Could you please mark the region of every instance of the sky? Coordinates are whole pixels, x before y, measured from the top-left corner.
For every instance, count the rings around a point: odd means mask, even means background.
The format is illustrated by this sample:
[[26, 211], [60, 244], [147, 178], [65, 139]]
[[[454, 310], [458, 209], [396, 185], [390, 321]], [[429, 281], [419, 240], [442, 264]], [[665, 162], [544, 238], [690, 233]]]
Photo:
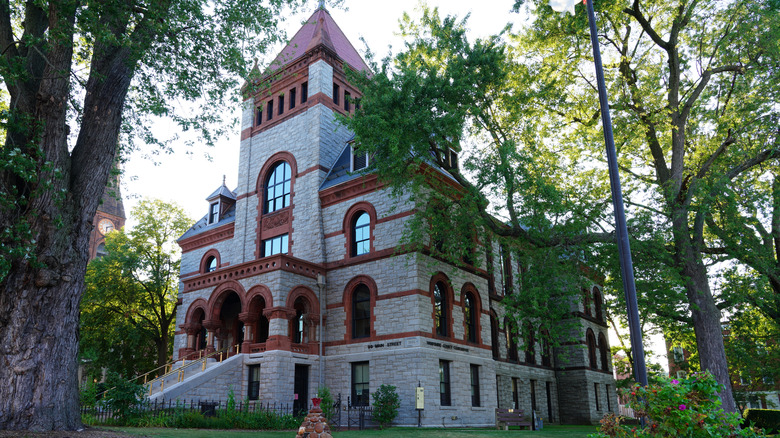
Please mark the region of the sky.
[[[239, 130], [237, 126], [230, 135], [220, 140], [215, 147], [196, 146], [192, 148], [185, 147], [183, 143], [170, 154], [153, 155], [152, 159], [148, 158], [150, 150], [143, 147], [132, 155], [124, 167], [122, 189], [125, 207], [128, 218], [133, 207], [143, 198], [154, 198], [175, 202], [182, 206], [194, 221], [206, 214], [208, 206], [205, 198], [221, 185], [224, 175], [227, 186], [232, 190], [236, 188], [237, 182], [239, 143]], [[419, 5], [418, 0], [397, 0], [386, 2], [359, 0], [345, 0], [341, 6], [328, 8], [333, 18], [357, 50], [363, 55], [366, 45], [361, 42], [362, 37], [378, 58], [386, 55], [391, 45], [394, 53], [403, 48], [403, 40], [397, 35], [399, 27], [398, 23], [405, 11], [413, 17], [420, 16], [415, 11]], [[470, 13], [469, 23], [470, 38], [483, 37], [497, 33], [509, 22], [523, 23], [524, 18], [520, 14], [509, 12], [514, 0], [492, 0], [481, 2], [457, 0], [428, 0], [427, 5], [438, 7], [441, 15], [456, 15], [461, 18]], [[310, 1], [295, 14], [285, 17], [282, 25], [289, 39], [301, 25], [316, 9], [317, 1]], [[160, 123], [159, 129], [168, 136], [176, 132], [175, 124]], [[269, 61], [283, 48], [280, 46], [270, 51]], [[237, 107], [234, 116], [237, 120], [241, 113]], [[128, 220], [128, 227], [134, 225], [132, 220]]]

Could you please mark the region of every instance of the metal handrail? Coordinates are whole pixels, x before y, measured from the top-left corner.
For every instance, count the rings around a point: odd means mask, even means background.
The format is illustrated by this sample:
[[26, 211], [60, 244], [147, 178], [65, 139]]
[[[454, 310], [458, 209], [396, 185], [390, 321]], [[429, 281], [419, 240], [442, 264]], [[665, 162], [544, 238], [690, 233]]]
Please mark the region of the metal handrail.
[[197, 363], [201, 363], [201, 371], [205, 371], [207, 360], [216, 356], [219, 355], [219, 362], [222, 362], [224, 355], [234, 349], [236, 354], [239, 354], [240, 344], [227, 347], [189, 362], [183, 361], [182, 365], [174, 369], [171, 369], [162, 375], [143, 383], [149, 385], [149, 391], [148, 395], [150, 396], [154, 393], [153, 390], [155, 382], [160, 381], [160, 387], [159, 391], [164, 391], [165, 378], [172, 376], [173, 374], [177, 374], [177, 383], [184, 381], [184, 375], [185, 369], [192, 366]]

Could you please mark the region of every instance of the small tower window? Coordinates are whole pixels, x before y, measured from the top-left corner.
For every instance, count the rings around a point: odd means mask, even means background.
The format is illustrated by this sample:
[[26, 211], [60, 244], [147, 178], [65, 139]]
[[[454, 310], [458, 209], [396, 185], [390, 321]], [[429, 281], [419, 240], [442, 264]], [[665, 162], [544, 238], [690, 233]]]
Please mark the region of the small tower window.
[[267, 121], [268, 121], [272, 120], [273, 116], [273, 100], [269, 100], [267, 104], [267, 108], [266, 112], [267, 116]]
[[351, 162], [352, 172], [358, 171], [364, 169], [368, 166], [369, 162], [369, 158], [367, 152], [360, 152], [356, 151], [354, 145], [351, 146], [352, 151], [351, 158]]
[[218, 222], [219, 218], [219, 203], [214, 203], [210, 204], [210, 210], [208, 223], [211, 224]]
[[345, 91], [344, 96], [344, 107], [345, 111], [349, 112], [351, 108], [350, 109], [351, 101], [351, 95], [349, 92]]
[[296, 104], [296, 88], [293, 88], [289, 90], [289, 109], [291, 109], [295, 108]]
[[256, 115], [255, 122], [255, 126], [259, 126], [262, 122], [263, 111], [261, 106], [258, 106], [256, 109]]
[[301, 102], [302, 104], [307, 102], [308, 96], [308, 84], [307, 82], [303, 82], [301, 86]]
[[283, 114], [284, 108], [284, 96], [279, 96], [278, 99], [278, 115], [279, 115]]
[[333, 86], [333, 102], [335, 105], [339, 105], [340, 99], [339, 100], [340, 94], [340, 88], [338, 84], [334, 83]]

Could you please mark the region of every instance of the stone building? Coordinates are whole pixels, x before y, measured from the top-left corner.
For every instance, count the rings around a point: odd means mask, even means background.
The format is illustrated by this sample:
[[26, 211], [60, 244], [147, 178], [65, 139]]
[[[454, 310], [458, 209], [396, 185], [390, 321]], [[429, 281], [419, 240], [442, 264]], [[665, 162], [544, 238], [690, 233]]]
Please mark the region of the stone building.
[[[582, 342], [557, 349], [525, 347], [521, 358], [517, 346], [503, 331], [501, 296], [511, 291], [511, 283], [504, 287], [502, 269], [518, 270], [510, 255], [498, 269], [489, 269], [487, 260], [477, 260], [472, 267], [458, 268], [419, 252], [397, 252], [403, 230], [414, 210], [413, 203], [394, 199], [373, 175], [360, 173], [370, 158], [352, 152], [349, 131], [337, 122], [336, 114], [349, 114], [359, 93], [348, 81], [344, 69], [367, 70], [365, 63], [324, 8], [316, 10], [264, 74], [255, 71], [259, 86], [253, 91], [246, 87], [243, 113], [237, 190], [232, 191], [223, 185], [208, 196], [208, 213], [178, 240], [182, 250], [180, 301], [174, 351], [183, 360], [226, 348], [230, 358], [170, 384], [151, 398], [187, 400], [225, 398], [230, 389], [238, 399], [297, 404], [301, 409], [322, 383], [352, 405], [371, 404], [370, 396], [382, 383], [396, 386], [402, 402], [397, 424], [416, 425], [415, 392], [418, 385], [424, 388], [423, 424], [429, 426], [493, 426], [495, 407], [513, 407], [536, 412], [548, 422], [595, 423], [606, 412], [617, 408], [599, 289], [595, 284], [586, 293], [589, 299], [572, 307], [572, 317], [578, 321]], [[568, 356], [565, 366], [557, 362], [562, 353]]]

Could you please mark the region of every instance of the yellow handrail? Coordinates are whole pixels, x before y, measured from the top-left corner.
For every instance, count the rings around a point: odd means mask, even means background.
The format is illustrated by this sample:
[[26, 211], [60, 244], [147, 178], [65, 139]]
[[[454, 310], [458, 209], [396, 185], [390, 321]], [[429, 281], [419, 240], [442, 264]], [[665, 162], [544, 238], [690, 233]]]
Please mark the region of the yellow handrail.
[[164, 391], [164, 383], [165, 379], [175, 373], [177, 373], [177, 382], [180, 382], [184, 380], [184, 375], [185, 369], [198, 363], [202, 363], [201, 371], [205, 371], [207, 360], [219, 354], [219, 361], [222, 362], [223, 358], [223, 354], [227, 353], [235, 347], [236, 354], [239, 354], [240, 345], [233, 346], [225, 347], [219, 350], [195, 360], [189, 362], [185, 362], [180, 366], [167, 372], [166, 373], [151, 380], [144, 383], [149, 385], [149, 396], [153, 394], [154, 383], [161, 380], [160, 391]]

